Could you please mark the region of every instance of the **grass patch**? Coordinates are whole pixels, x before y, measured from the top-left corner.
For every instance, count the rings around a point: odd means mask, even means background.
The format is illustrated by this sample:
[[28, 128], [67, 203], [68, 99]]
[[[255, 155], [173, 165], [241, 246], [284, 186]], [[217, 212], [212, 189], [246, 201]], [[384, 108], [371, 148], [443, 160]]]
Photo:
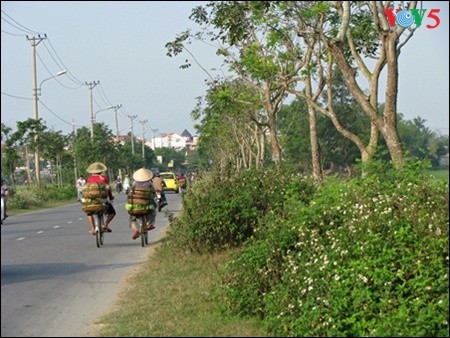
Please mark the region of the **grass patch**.
[[427, 172], [429, 176], [433, 179], [440, 180], [449, 180], [449, 169], [441, 169], [437, 170], [428, 170]]
[[35, 206], [24, 209], [14, 208], [10, 208], [8, 204], [8, 215], [11, 216], [29, 213], [34, 211], [47, 210], [45, 209], [60, 207], [77, 202], [76, 198], [72, 199], [74, 200], [58, 201], [50, 201], [45, 203], [45, 205], [39, 206]]
[[211, 336], [239, 336], [243, 337], [268, 336], [263, 330], [262, 325], [253, 319], [245, 319], [229, 316], [220, 312], [211, 294], [211, 288], [219, 280], [218, 270], [229, 258], [230, 252], [212, 255], [184, 254], [163, 243], [157, 247], [155, 251], [136, 273], [129, 277], [126, 282], [126, 287], [120, 293], [112, 311], [100, 317], [95, 324], [98, 329], [95, 335], [111, 337], [124, 336], [198, 336], [202, 337]]

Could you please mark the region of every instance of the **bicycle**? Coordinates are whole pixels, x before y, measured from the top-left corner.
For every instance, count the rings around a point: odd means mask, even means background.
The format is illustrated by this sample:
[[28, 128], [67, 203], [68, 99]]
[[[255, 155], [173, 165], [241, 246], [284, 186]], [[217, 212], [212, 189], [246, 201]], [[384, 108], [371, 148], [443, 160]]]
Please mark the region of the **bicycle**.
[[94, 233], [97, 247], [100, 248], [104, 243], [104, 233], [106, 232], [103, 228], [106, 208], [106, 204], [96, 204], [94, 205], [83, 205], [82, 207], [83, 211], [87, 213], [88, 215], [92, 215], [94, 223]]
[[148, 234], [147, 223], [150, 215], [147, 213], [131, 212], [130, 215], [130, 220], [134, 225], [135, 226], [131, 229], [135, 229], [135, 233], [133, 235], [132, 239], [135, 239], [139, 237], [141, 238], [141, 243], [142, 247], [146, 247], [144, 246], [148, 244]]
[[145, 245], [148, 245], [148, 239], [147, 220], [148, 214], [143, 214], [141, 215], [136, 215], [136, 220], [138, 227], [141, 239], [141, 243], [142, 247], [145, 247]]
[[95, 232], [96, 244], [99, 249], [104, 243], [104, 232], [103, 228], [104, 220], [104, 213], [105, 212], [101, 211], [100, 212], [96, 212], [92, 215], [94, 218]]
[[161, 212], [163, 205], [164, 207], [162, 199], [162, 194], [160, 190], [156, 190], [155, 193], [155, 198], [156, 210], [159, 212]]
[[[97, 247], [100, 248], [104, 243], [104, 232], [110, 232], [103, 229], [105, 217], [114, 198], [110, 193], [108, 184], [97, 182], [87, 182], [83, 188], [81, 201], [82, 203], [82, 209], [88, 216], [93, 218], [94, 232]], [[109, 201], [107, 200], [109, 195]], [[89, 218], [89, 224], [91, 221]]]
[[[134, 231], [132, 238], [134, 240], [140, 237], [141, 239], [141, 243], [142, 247], [149, 244], [148, 237], [148, 231], [155, 229], [154, 223], [155, 211], [149, 213], [148, 211], [144, 212], [143, 210], [141, 211], [131, 210], [129, 211], [130, 217], [130, 226]], [[151, 228], [148, 227], [150, 223]]]

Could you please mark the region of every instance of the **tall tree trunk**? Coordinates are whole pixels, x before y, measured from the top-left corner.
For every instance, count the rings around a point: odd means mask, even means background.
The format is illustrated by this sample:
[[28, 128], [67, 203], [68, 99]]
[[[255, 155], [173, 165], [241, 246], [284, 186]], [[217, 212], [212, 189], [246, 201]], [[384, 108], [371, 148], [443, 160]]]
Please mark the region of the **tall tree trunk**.
[[387, 52], [387, 82], [384, 113], [384, 119], [385, 123], [382, 125], [381, 132], [383, 135], [391, 157], [395, 166], [398, 168], [402, 166], [404, 161], [401, 143], [397, 130], [397, 106], [398, 84], [398, 64], [397, 39], [395, 35], [392, 34], [387, 36], [386, 40], [384, 44]]
[[275, 114], [271, 113], [268, 114], [269, 120], [268, 118], [269, 132], [269, 138], [271, 146], [272, 151], [273, 159], [275, 163], [279, 163], [281, 160], [281, 149], [279, 145], [277, 134], [277, 131], [275, 118]]
[[33, 181], [32, 178], [30, 167], [30, 163], [29, 156], [28, 148], [26, 146], [25, 149], [25, 157], [26, 165], [27, 177], [28, 185], [31, 185]]
[[[307, 101], [310, 135], [311, 157], [312, 162], [313, 176], [317, 182], [321, 182], [323, 178], [323, 175], [320, 158], [320, 150], [318, 142], [317, 121], [316, 112], [311, 101]], [[318, 96], [318, 92], [323, 91], [319, 86], [317, 94], [313, 96], [312, 90], [311, 75], [305, 77], [304, 83], [305, 85], [305, 95], [313, 101], [315, 102]]]
[[[348, 24], [351, 13], [351, 4], [343, 1], [336, 2], [341, 19], [339, 34], [328, 44], [329, 49], [342, 71], [344, 78], [349, 90], [370, 120], [384, 137], [391, 158], [396, 168], [402, 167], [404, 161], [403, 152], [397, 129], [397, 106], [398, 84], [398, 58], [402, 44], [398, 42], [405, 29], [400, 27], [391, 30], [387, 22], [382, 2], [371, 1], [369, 3], [379, 37], [380, 45], [380, 54], [374, 67], [373, 75], [369, 72], [356, 50]], [[360, 88], [356, 80], [355, 71], [347, 59], [344, 52], [344, 36], [346, 37], [354, 58], [360, 69], [368, 79], [370, 92], [372, 97], [367, 97]], [[379, 75], [386, 64], [387, 66], [387, 74], [384, 115], [378, 116], [378, 102], [373, 97], [378, 91]], [[369, 155], [376, 149], [371, 136]], [[417, 1], [411, 1], [410, 8], [416, 8]], [[413, 30], [405, 42], [412, 36]]]
[[318, 182], [322, 182], [323, 176], [320, 158], [320, 151], [318, 141], [317, 122], [316, 113], [313, 107], [309, 103], [308, 105], [309, 124], [310, 136], [311, 154], [313, 174], [314, 179]]
[[50, 162], [50, 179], [52, 184], [56, 183], [54, 177], [55, 173], [57, 178], [57, 172], [58, 168], [57, 164], [57, 160], [55, 160], [55, 165], [51, 159]]
[[258, 159], [259, 163], [258, 168], [263, 167], [264, 163], [266, 147], [266, 143], [265, 128], [263, 127], [258, 126], [259, 136], [259, 157]]

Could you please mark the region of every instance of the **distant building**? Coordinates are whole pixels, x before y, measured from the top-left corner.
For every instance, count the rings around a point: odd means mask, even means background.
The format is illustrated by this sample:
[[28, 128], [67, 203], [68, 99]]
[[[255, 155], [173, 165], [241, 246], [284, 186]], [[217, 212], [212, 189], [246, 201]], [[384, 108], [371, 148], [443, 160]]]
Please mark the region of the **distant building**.
[[151, 142], [152, 144], [151, 148], [153, 149], [166, 147], [167, 148], [172, 148], [177, 150], [181, 150], [187, 147], [190, 149], [195, 149], [197, 142], [197, 138], [194, 138], [186, 129], [180, 134], [173, 132], [160, 133], [160, 137], [154, 137]]
[[128, 140], [130, 139], [130, 136], [126, 135], [120, 135], [117, 137], [116, 138], [119, 142], [119, 143], [123, 144]]
[[[147, 138], [145, 140], [145, 144], [152, 149], [161, 148], [165, 147], [174, 149], [179, 150], [185, 149], [186, 147], [190, 150], [196, 149], [198, 137], [193, 137], [186, 129], [180, 134], [173, 132], [169, 132], [161, 133], [159, 137]], [[118, 139], [121, 144], [123, 144], [130, 139], [130, 135], [119, 135]], [[140, 142], [143, 140], [134, 134], [135, 142]]]
[[442, 167], [448, 167], [449, 165], [449, 153], [448, 153], [444, 155], [439, 158], [439, 165]]

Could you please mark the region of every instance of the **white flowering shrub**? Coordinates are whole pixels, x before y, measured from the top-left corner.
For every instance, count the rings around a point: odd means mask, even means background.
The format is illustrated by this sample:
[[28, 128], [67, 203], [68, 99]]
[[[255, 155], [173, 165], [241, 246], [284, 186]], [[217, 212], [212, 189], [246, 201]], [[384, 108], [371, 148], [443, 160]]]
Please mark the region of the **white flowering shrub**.
[[216, 172], [203, 175], [184, 195], [182, 212], [171, 224], [171, 233], [173, 242], [178, 246], [199, 252], [219, 251], [231, 247], [237, 247], [241, 245], [253, 236], [258, 235], [263, 231], [260, 220], [269, 214], [275, 214], [282, 218], [290, 196], [295, 196], [296, 200], [309, 201], [316, 189], [312, 179], [297, 174], [295, 170], [279, 166], [275, 166], [264, 171], [254, 169], [241, 171], [230, 175]]
[[262, 223], [264, 231], [247, 242], [238, 257], [227, 265], [222, 274], [223, 282], [216, 292], [229, 310], [237, 314], [258, 316], [264, 320], [269, 333], [282, 336], [449, 336], [448, 277], [449, 260], [448, 225], [448, 182], [431, 181], [423, 175], [423, 167], [417, 164], [407, 165], [402, 170], [392, 170], [379, 163], [367, 169], [366, 177], [345, 181], [335, 180], [324, 183], [310, 203], [290, 199], [281, 218], [268, 213]]

